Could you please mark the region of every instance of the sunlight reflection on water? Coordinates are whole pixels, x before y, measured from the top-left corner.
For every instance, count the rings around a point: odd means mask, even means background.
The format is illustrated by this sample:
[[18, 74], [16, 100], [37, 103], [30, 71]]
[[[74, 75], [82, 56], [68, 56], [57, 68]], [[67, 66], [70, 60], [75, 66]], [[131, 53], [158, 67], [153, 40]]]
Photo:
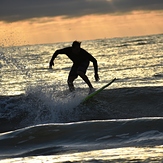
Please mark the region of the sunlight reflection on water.
[[45, 161], [46, 159], [46, 162], [67, 162], [65, 161], [75, 162], [79, 161], [80, 162], [99, 162], [97, 161], [104, 162], [116, 162], [114, 163], [121, 162], [159, 162], [163, 161], [163, 147], [161, 146], [157, 146], [153, 147], [146, 147], [142, 148], [136, 147], [127, 147], [112, 149], [97, 150], [85, 152], [77, 152], [73, 151], [72, 155], [70, 150], [70, 152], [69, 154], [65, 154], [49, 156], [34, 156], [30, 157], [18, 158], [2, 160], [0, 162], [2, 163], [6, 163], [10, 162], [15, 163], [21, 162], [28, 163], [35, 161], [35, 163], [40, 163]]
[[[99, 83], [94, 82], [94, 72], [93, 65], [91, 62], [87, 72], [87, 73], [91, 81], [96, 88], [98, 88], [102, 85], [107, 83], [111, 79], [116, 77], [119, 81], [117, 85], [115, 82], [115, 87], [120, 87], [147, 86], [158, 86], [162, 85], [163, 81], [162, 76], [162, 45], [160, 40], [163, 37], [149, 36], [145, 36], [140, 39], [135, 37], [127, 38], [103, 39], [82, 42], [82, 47], [92, 54], [97, 60], [99, 64], [99, 75], [101, 79]], [[65, 85], [67, 85], [67, 77], [72, 64], [72, 62], [68, 59], [66, 55], [58, 55], [55, 61], [55, 65], [52, 70], [48, 69], [50, 60], [52, 55], [56, 49], [67, 46], [71, 45], [71, 43], [55, 43], [57, 44], [35, 45], [16, 47], [8, 47], [0, 49], [1, 59], [1, 94], [17, 94], [24, 93], [24, 91], [28, 85], [37, 85], [41, 83], [43, 85], [47, 83], [54, 83], [54, 85], [56, 81], [64, 81]], [[86, 87], [85, 83], [79, 78], [76, 81], [77, 87], [82, 85], [82, 86]], [[149, 40], [153, 40], [152, 44]], [[145, 40], [145, 45], [143, 41], [143, 40]]]

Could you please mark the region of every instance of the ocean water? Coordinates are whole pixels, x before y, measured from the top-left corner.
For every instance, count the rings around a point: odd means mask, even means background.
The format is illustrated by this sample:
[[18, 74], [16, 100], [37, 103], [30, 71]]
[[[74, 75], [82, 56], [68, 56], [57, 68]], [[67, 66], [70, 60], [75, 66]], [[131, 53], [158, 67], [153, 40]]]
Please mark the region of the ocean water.
[[163, 162], [163, 34], [145, 36], [103, 39], [82, 41], [82, 47], [92, 54], [98, 60], [100, 81], [94, 82], [93, 66], [91, 62], [87, 74], [96, 90], [107, 83], [112, 79], [116, 78], [115, 82], [107, 88], [87, 102], [83, 104], [80, 103], [89, 91], [86, 84], [79, 78], [74, 83], [76, 90], [74, 93], [69, 93], [67, 85], [67, 78], [72, 62], [68, 59], [66, 55], [59, 55], [55, 60], [55, 64], [52, 70], [48, 69], [50, 59], [56, 49], [70, 46], [71, 42], [48, 44], [5, 47], [0, 47], [0, 116], [0, 163], [35, 162], [39, 163], [46, 162], [131, 162]]

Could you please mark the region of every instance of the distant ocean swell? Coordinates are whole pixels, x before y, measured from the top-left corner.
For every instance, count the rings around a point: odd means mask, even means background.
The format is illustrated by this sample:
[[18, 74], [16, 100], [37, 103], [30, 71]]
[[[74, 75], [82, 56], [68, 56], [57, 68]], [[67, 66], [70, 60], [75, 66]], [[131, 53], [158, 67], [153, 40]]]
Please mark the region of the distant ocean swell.
[[70, 151], [76, 150], [80, 151], [84, 150], [88, 151], [94, 149], [99, 149], [125, 147], [153, 146], [160, 145], [163, 140], [163, 130], [162, 126], [163, 122], [163, 118], [156, 117], [158, 118], [148, 118], [117, 120], [105, 120], [70, 123], [62, 124], [52, 124], [33, 126], [17, 130], [2, 134], [0, 138], [1, 150], [1, 158], [8, 158], [21, 156], [40, 155], [45, 155], [59, 153], [63, 153], [67, 151], [72, 152]]

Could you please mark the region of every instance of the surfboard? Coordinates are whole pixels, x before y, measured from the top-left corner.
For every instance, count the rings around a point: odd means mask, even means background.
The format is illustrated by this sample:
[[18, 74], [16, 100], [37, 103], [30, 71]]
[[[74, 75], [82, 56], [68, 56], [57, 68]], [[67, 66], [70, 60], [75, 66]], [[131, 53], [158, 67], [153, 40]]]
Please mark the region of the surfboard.
[[115, 77], [114, 80], [113, 78], [110, 82], [109, 80], [109, 83], [108, 83], [99, 89], [85, 97], [82, 101], [81, 103], [84, 103], [85, 102], [99, 93], [107, 87], [113, 83], [116, 79]]

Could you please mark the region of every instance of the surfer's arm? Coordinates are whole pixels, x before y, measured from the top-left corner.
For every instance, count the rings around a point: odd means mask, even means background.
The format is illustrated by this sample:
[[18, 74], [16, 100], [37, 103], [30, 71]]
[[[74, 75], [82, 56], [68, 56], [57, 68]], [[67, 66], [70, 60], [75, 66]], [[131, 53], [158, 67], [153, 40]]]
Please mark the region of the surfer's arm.
[[99, 79], [98, 72], [98, 66], [97, 61], [94, 57], [94, 60], [91, 62], [93, 62], [94, 70], [95, 75], [94, 76], [96, 81], [100, 80]]
[[54, 61], [58, 54], [66, 54], [67, 50], [66, 49], [68, 48], [63, 48], [65, 49], [60, 49], [55, 51], [49, 63], [49, 67], [51, 70], [52, 66], [54, 66]]
[[54, 60], [57, 56], [59, 54], [58, 50], [56, 50], [51, 59], [49, 64], [49, 68], [53, 68], [51, 67], [54, 66]]
[[94, 73], [95, 75], [94, 76], [96, 81], [100, 80], [99, 79], [98, 72], [98, 67], [97, 60], [91, 55], [89, 55], [90, 62], [91, 60], [93, 63], [94, 69]]

